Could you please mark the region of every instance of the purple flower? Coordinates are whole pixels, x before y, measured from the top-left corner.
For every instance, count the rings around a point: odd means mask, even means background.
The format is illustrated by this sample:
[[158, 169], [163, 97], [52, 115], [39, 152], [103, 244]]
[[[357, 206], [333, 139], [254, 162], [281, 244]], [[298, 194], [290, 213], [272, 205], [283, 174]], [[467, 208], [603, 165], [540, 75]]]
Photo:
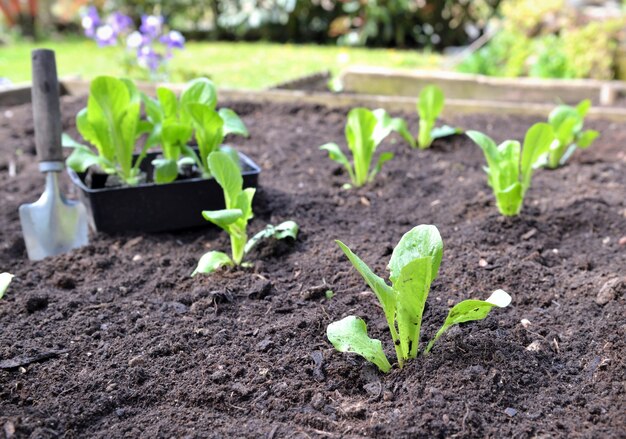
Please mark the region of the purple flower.
[[121, 33], [125, 31], [130, 28], [133, 24], [132, 20], [129, 16], [125, 15], [120, 12], [116, 12], [108, 17], [107, 22], [112, 28], [116, 35]]
[[150, 70], [150, 71], [154, 72], [158, 70], [161, 64], [162, 56], [156, 53], [151, 46], [144, 46], [139, 49], [137, 54], [138, 60], [139, 65]]
[[175, 48], [180, 49], [184, 49], [185, 40], [184, 36], [178, 31], [173, 30], [164, 35], [160, 38], [160, 42], [166, 45], [170, 49]]
[[96, 35], [96, 30], [101, 23], [101, 21], [96, 8], [92, 6], [88, 8], [86, 14], [83, 15], [81, 23], [83, 28], [85, 29], [85, 35], [92, 38]]
[[105, 24], [106, 25], [99, 26], [96, 31], [95, 39], [99, 46], [111, 46], [116, 45], [117, 41], [117, 36], [112, 26]]
[[150, 15], [142, 15], [142, 22], [140, 27], [140, 31], [145, 35], [153, 39], [158, 37], [161, 33], [164, 20], [162, 16]]
[[138, 49], [145, 44], [148, 43], [148, 39], [143, 36], [139, 31], [133, 31], [132, 33], [127, 36], [126, 42], [127, 48], [132, 49]]

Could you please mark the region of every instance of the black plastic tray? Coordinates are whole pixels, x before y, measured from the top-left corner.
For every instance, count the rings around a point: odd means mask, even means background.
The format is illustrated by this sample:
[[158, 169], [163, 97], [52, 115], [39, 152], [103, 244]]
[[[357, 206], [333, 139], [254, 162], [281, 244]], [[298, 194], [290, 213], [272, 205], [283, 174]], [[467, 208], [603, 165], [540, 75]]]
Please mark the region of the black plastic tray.
[[[193, 178], [177, 180], [171, 183], [159, 184], [150, 182], [131, 187], [108, 187], [93, 189], [87, 186], [85, 182], [86, 173], [78, 173], [68, 168], [68, 173], [72, 181], [80, 190], [80, 197], [88, 212], [90, 225], [96, 231], [111, 233], [131, 231], [156, 232], [176, 230], [211, 225], [201, 215], [202, 210], [217, 210], [226, 208], [222, 189], [214, 179]], [[260, 167], [244, 154], [239, 153], [244, 187], [257, 187]], [[151, 162], [159, 153], [148, 153], [140, 167], [151, 178], [153, 167]]]

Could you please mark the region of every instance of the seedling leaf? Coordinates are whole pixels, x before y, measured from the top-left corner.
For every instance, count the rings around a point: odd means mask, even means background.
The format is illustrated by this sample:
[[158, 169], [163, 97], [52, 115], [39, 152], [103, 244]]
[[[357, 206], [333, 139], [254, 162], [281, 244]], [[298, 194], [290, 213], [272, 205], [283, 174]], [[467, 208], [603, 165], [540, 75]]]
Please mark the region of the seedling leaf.
[[224, 209], [217, 211], [203, 211], [202, 214], [205, 219], [209, 221], [223, 229], [227, 232], [227, 227], [242, 217], [243, 213], [240, 209]]
[[206, 274], [212, 273], [220, 268], [224, 266], [231, 266], [235, 264], [227, 254], [217, 251], [210, 251], [212, 252], [205, 253], [200, 259], [196, 268], [191, 275], [192, 277], [199, 273]]
[[500, 289], [493, 292], [491, 296], [486, 301], [476, 300], [465, 300], [455, 305], [450, 311], [444, 323], [435, 336], [429, 343], [425, 351], [426, 354], [431, 350], [434, 344], [448, 328], [456, 324], [484, 319], [489, 313], [494, 306], [501, 308], [507, 307], [511, 301], [510, 295], [503, 290]]
[[243, 180], [239, 167], [231, 158], [227, 153], [220, 151], [214, 151], [208, 158], [208, 163], [210, 172], [222, 188], [224, 192], [227, 207], [234, 206], [238, 196], [242, 192]]
[[14, 276], [8, 272], [4, 272], [0, 274], [0, 299], [3, 299], [2, 298], [6, 292]]
[[223, 128], [223, 135], [225, 136], [229, 134], [237, 134], [245, 137], [249, 137], [249, 133], [244, 123], [234, 111], [230, 109], [226, 108], [221, 108], [218, 113], [222, 119], [224, 123]]
[[173, 181], [177, 178], [178, 172], [178, 164], [176, 161], [169, 159], [155, 159], [151, 162], [154, 167], [154, 178], [155, 182], [160, 184], [164, 183], [168, 183]]
[[443, 242], [436, 226], [430, 225], [419, 225], [404, 234], [393, 251], [388, 267], [390, 271], [390, 281], [395, 284], [401, 273], [403, 268], [413, 260], [425, 258], [431, 258], [431, 265], [429, 284], [437, 277], [443, 253]]
[[380, 340], [368, 338], [367, 329], [367, 324], [361, 319], [354, 316], [349, 316], [332, 323], [327, 328], [327, 336], [329, 340], [338, 351], [345, 352], [355, 353], [363, 357], [377, 366], [382, 372], [387, 372], [391, 369], [391, 365], [385, 355]]

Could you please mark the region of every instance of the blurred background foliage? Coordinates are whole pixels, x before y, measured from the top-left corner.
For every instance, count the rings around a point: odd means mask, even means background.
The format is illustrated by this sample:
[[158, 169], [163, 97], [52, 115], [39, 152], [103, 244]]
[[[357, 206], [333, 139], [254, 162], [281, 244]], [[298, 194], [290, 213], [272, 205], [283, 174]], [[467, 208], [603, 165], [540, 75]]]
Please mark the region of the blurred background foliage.
[[[103, 14], [119, 10], [139, 21], [142, 14], [163, 14], [171, 28], [180, 30], [191, 41], [254, 41], [411, 49], [453, 52], [457, 54], [448, 65], [464, 72], [507, 77], [528, 76], [547, 78], [586, 78], [609, 79], [614, 77], [619, 56], [626, 60], [624, 26], [623, 3], [613, 0], [309, 0], [0, 0], [1, 5], [21, 4], [20, 11], [3, 11], [4, 20], [0, 20], [0, 40], [10, 40], [18, 34], [48, 38], [52, 35], [80, 34], [80, 13], [89, 5], [96, 5]], [[605, 11], [600, 17], [581, 12], [589, 5], [594, 5]]]
[[504, 0], [500, 7], [500, 18], [494, 24], [495, 29], [493, 38], [483, 47], [471, 54], [460, 64], [459, 70], [463, 72], [507, 77], [528, 76], [544, 78], [579, 78], [612, 79], [615, 73], [615, 61], [619, 43], [624, 40], [624, 27], [626, 23], [622, 11], [616, 8], [609, 14], [599, 17], [592, 17], [583, 14], [569, 2], [562, 0]]

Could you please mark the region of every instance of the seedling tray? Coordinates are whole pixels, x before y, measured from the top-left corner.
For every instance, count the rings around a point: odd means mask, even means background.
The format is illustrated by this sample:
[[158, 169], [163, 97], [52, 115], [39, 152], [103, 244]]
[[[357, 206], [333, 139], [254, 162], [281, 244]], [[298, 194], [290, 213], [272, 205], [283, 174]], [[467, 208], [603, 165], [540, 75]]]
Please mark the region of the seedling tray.
[[[89, 215], [90, 226], [98, 232], [116, 233], [130, 231], [153, 232], [170, 231], [211, 225], [201, 215], [202, 210], [217, 210], [225, 208], [225, 204], [222, 189], [214, 179], [190, 178], [177, 180], [171, 183], [161, 184], [150, 182], [131, 187], [104, 187], [104, 178], [92, 187], [88, 187], [85, 181], [87, 174], [67, 169], [72, 182], [80, 189], [80, 199], [85, 205]], [[244, 187], [257, 187], [260, 167], [244, 154], [239, 153]], [[151, 179], [153, 168], [151, 162], [159, 153], [149, 153], [142, 162], [141, 169]]]

